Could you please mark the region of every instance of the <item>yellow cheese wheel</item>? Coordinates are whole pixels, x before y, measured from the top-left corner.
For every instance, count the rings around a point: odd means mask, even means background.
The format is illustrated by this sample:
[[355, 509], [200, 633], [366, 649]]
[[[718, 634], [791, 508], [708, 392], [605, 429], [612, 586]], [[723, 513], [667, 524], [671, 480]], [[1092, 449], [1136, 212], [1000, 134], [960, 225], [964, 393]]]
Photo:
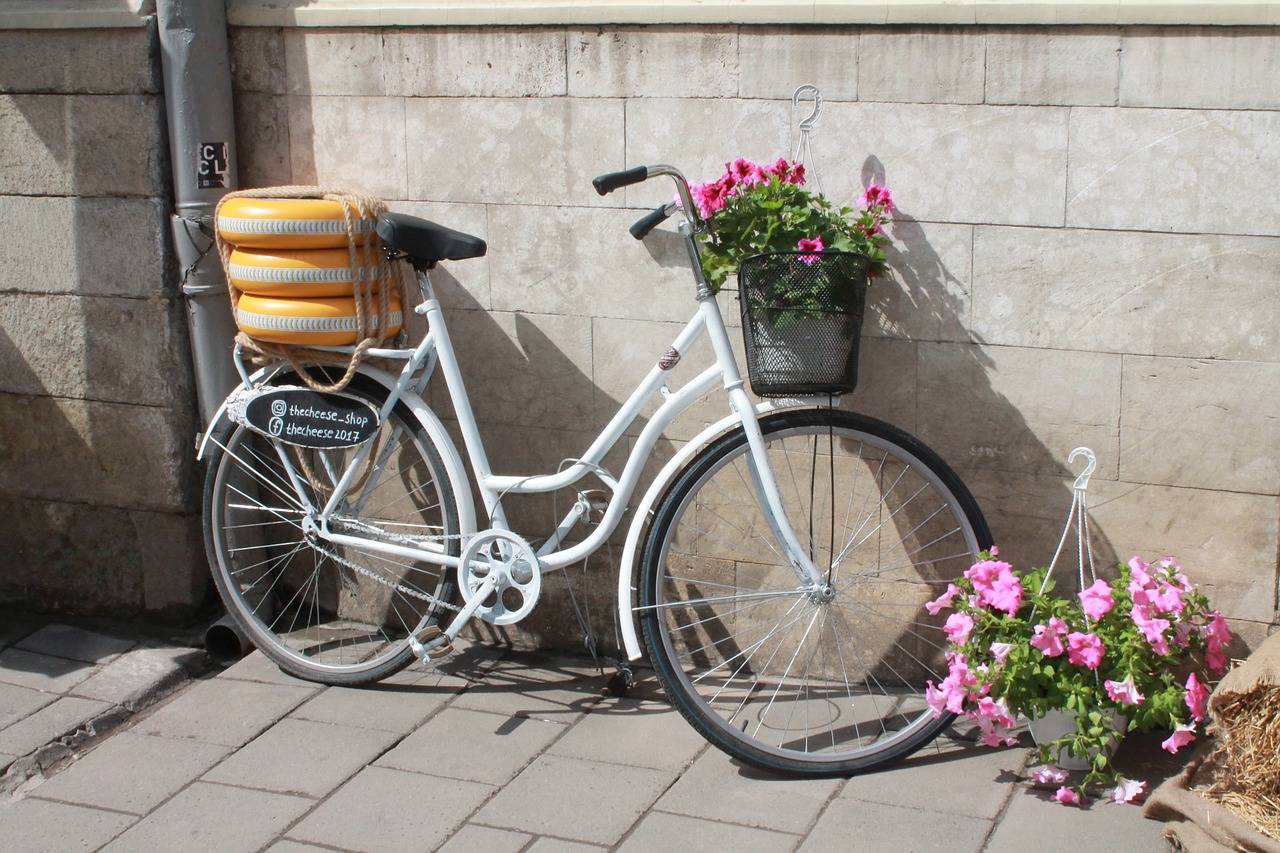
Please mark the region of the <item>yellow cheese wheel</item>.
[[[236, 322], [240, 329], [253, 338], [267, 342], [311, 346], [341, 346], [357, 344], [355, 299], [349, 297], [317, 298], [279, 298], [242, 294], [236, 305]], [[392, 295], [389, 335], [398, 332], [402, 324], [401, 306], [398, 299]], [[377, 300], [373, 300], [373, 319], [376, 324]]]
[[[228, 278], [241, 292], [259, 295], [309, 298], [343, 296], [351, 296], [354, 292], [355, 275], [350, 265], [350, 252], [346, 247], [339, 249], [290, 250], [238, 249], [231, 252], [228, 264]], [[377, 266], [357, 268], [357, 274], [376, 276]], [[363, 252], [357, 251], [357, 261], [363, 260]]]
[[[336, 248], [349, 246], [347, 227], [342, 204], [337, 201], [321, 199], [263, 199], [238, 197], [226, 200], [218, 210], [217, 227], [223, 239], [239, 247], [293, 249]], [[376, 224], [375, 217], [353, 220], [356, 235], [361, 238], [373, 234]]]

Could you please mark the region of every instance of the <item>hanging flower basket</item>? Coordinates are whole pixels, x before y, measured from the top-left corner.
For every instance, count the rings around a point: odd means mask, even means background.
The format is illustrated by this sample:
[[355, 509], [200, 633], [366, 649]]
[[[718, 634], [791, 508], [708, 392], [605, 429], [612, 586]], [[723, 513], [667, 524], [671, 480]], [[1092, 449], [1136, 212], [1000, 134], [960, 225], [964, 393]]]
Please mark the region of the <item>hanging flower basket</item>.
[[848, 393], [856, 387], [860, 336], [864, 314], [870, 258], [862, 254], [828, 251], [807, 252], [797, 251], [758, 254], [741, 260], [738, 273], [749, 382], [756, 395], [767, 397]]

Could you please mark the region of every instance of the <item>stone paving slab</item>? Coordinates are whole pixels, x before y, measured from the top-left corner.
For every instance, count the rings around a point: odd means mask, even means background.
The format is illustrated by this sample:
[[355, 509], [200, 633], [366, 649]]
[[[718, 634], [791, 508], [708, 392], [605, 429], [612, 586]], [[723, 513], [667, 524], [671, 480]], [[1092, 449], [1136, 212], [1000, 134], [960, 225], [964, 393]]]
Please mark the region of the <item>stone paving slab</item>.
[[136, 640], [109, 636], [104, 634], [69, 625], [51, 624], [43, 627], [16, 643], [15, 648], [37, 653], [92, 663], [101, 663], [120, 655], [137, 645]]
[[314, 806], [314, 801], [307, 798], [201, 782], [197, 782], [176, 795], [105, 847], [101, 853], [150, 853], [185, 850], [253, 853], [272, 841], [295, 820]]
[[[1024, 780], [1031, 749], [992, 750], [974, 746], [972, 733], [959, 726], [919, 753], [889, 768], [847, 779], [783, 780], [741, 766], [703, 741], [663, 699], [646, 671], [627, 698], [602, 695], [607, 676], [589, 662], [461, 644], [458, 655], [430, 668], [415, 665], [373, 688], [328, 688], [283, 675], [258, 652], [213, 678], [193, 682], [154, 707], [124, 717], [108, 737], [57, 741], [44, 747], [46, 778], [38, 773], [0, 799], [0, 848], [6, 850], [265, 850], [283, 853], [414, 851], [625, 851], [725, 849], [733, 851], [923, 850], [972, 851], [1164, 850], [1160, 824], [1142, 818], [1140, 808], [1103, 803], [1077, 810], [1050, 802]], [[0, 680], [0, 760], [81, 716], [102, 710], [106, 703], [70, 693], [54, 694]], [[137, 653], [139, 646], [91, 664], [94, 676]], [[39, 642], [75, 636], [51, 630]], [[52, 657], [12, 645], [4, 651]]]

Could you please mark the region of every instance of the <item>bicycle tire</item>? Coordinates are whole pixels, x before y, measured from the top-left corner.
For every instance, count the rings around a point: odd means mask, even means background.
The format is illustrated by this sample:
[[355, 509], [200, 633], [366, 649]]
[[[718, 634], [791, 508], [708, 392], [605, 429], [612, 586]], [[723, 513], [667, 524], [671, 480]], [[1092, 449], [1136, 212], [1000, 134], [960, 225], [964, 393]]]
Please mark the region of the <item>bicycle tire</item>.
[[680, 471], [658, 505], [642, 553], [639, 612], [654, 670], [675, 707], [715, 746], [744, 763], [774, 773], [796, 776], [849, 775], [903, 758], [934, 739], [955, 716], [934, 717], [924, 698], [926, 681], [940, 682], [947, 672], [942, 616], [930, 616], [924, 606], [973, 563], [977, 551], [990, 547], [990, 534], [976, 502], [953, 471], [917, 439], [881, 421], [839, 410], [811, 409], [782, 412], [761, 418], [760, 424], [789, 520], [829, 583], [828, 591], [806, 590], [764, 521], [752, 484], [746, 435], [741, 426], [714, 441]]
[[[356, 450], [319, 451], [285, 445], [235, 423], [228, 423], [215, 439], [204, 490], [204, 519], [206, 548], [216, 587], [227, 609], [251, 641], [282, 670], [302, 679], [337, 685], [356, 685], [379, 680], [407, 666], [414, 658], [409, 635], [425, 614], [433, 626], [448, 616], [456, 591], [455, 571], [434, 564], [316, 540], [310, 543], [302, 529], [303, 506], [276, 451], [287, 452], [314, 507], [323, 507], [339, 472]], [[435, 541], [455, 557], [460, 549], [456, 493], [435, 446], [408, 406], [400, 401], [380, 426], [370, 464], [330, 526], [387, 538]], [[357, 374], [345, 390], [381, 408], [389, 393], [380, 383]], [[273, 384], [296, 384], [297, 376], [285, 372]]]

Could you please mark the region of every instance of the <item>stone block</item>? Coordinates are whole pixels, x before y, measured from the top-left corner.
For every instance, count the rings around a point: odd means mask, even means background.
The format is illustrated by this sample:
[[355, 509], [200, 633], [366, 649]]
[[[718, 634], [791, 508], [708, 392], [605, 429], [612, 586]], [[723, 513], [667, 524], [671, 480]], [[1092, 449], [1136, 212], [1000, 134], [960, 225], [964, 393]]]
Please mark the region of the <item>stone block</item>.
[[450, 320], [451, 334], [459, 346], [459, 358], [476, 415], [481, 422], [564, 428], [589, 424], [594, 390], [591, 380], [591, 326], [581, 318], [528, 314], [454, 312]]
[[[642, 214], [636, 211], [565, 207], [549, 209], [525, 206], [504, 206], [490, 208], [491, 301], [494, 310], [565, 315], [581, 318], [601, 317], [663, 321], [685, 321], [694, 313], [693, 278], [682, 243], [671, 231], [655, 232], [641, 244], [628, 236], [627, 227]], [[649, 187], [655, 206], [671, 185]]]
[[299, 720], [287, 719], [276, 724], [202, 777], [207, 781], [319, 798], [326, 796], [383, 752], [400, 737], [395, 733]]
[[[6, 438], [0, 445], [0, 487], [7, 495], [55, 501], [68, 500], [97, 505], [98, 509], [69, 505], [49, 506], [47, 524], [75, 526], [85, 523], [97, 525], [98, 513], [112, 507], [166, 512], [188, 512], [195, 499], [192, 428], [187, 415], [152, 407], [0, 394], [0, 434]], [[127, 517], [107, 523], [108, 514], [101, 517], [109, 526], [130, 524]]]
[[1067, 157], [1067, 108], [1024, 109], [1000, 105], [830, 104], [823, 114], [822, 137], [843, 141], [851, 161], [839, 170], [827, 164], [839, 161], [842, 151], [820, 151], [816, 159], [827, 196], [839, 204], [854, 204], [872, 181], [890, 187], [903, 217], [928, 222], [1017, 224], [1055, 226], [1062, 225]]
[[989, 344], [1103, 351], [1135, 354], [1280, 362], [1280, 336], [1270, 318], [1280, 311], [1276, 272], [1280, 265], [1280, 240], [1212, 235], [1166, 235], [1099, 231], [979, 228], [974, 239], [974, 332]]
[[565, 32], [555, 28], [495, 29], [469, 28], [436, 30], [424, 28], [385, 31], [384, 54], [387, 94], [392, 96], [490, 98], [550, 97], [566, 95]]
[[158, 95], [0, 95], [0, 193], [27, 195], [87, 195], [159, 196], [165, 193], [168, 157], [162, 120], [162, 101]]
[[854, 101], [858, 99], [859, 40], [856, 32], [833, 28], [810, 29], [788, 28], [778, 31], [743, 27], [738, 35], [739, 97], [790, 100], [799, 83], [811, 83], [819, 88], [824, 101]]
[[0, 680], [0, 728], [7, 728], [37, 712], [56, 700], [57, 696], [46, 693], [32, 687], [26, 687]]
[[1050, 799], [1050, 792], [1023, 789], [1014, 794], [1003, 817], [981, 849], [987, 853], [1014, 853], [1034, 848], [1045, 853], [1062, 853], [1082, 849], [1121, 849], [1135, 853], [1162, 853], [1170, 847], [1162, 835], [1164, 824], [1144, 818], [1141, 808], [1103, 801], [1087, 809], [1066, 808]]
[[16, 724], [0, 729], [0, 753], [18, 756], [27, 756], [44, 746], [76, 731], [87, 722], [111, 707], [108, 703], [75, 697], [62, 697]]
[[112, 661], [73, 689], [76, 695], [122, 707], [130, 711], [137, 711], [154, 703], [186, 680], [188, 667], [195, 667], [198, 661], [204, 658], [204, 652], [191, 649], [167, 648], [138, 648]]
[[222, 849], [257, 850], [263, 848], [315, 804], [308, 798], [199, 782], [179, 793], [102, 849], [104, 853], [118, 853], [181, 849]]
[[[0, 534], [0, 546], [9, 558], [0, 579], [0, 600], [49, 611], [72, 610], [82, 614], [99, 613], [121, 616], [139, 611], [143, 603], [143, 574], [138, 545], [128, 511], [76, 501], [66, 502], [50, 498], [27, 499], [14, 495], [15, 487], [6, 484], [0, 506], [10, 522]], [[49, 480], [32, 484], [52, 493], [69, 491], [88, 468], [83, 458], [72, 474], [52, 475], [47, 465], [27, 463], [22, 466], [30, 476]]]
[[296, 682], [292, 684], [267, 684], [243, 681], [223, 677], [194, 683], [171, 701], [148, 716], [132, 729], [134, 733], [181, 741], [189, 740], [235, 748], [243, 747], [317, 693], [318, 688]]
[[868, 336], [864, 335], [860, 343], [858, 385], [853, 394], [846, 398], [846, 407], [888, 422], [911, 434], [917, 430], [918, 343], [912, 341]]
[[595, 98], [684, 97], [695, 91], [699, 97], [734, 97], [738, 95], [738, 40], [735, 31], [712, 29], [693, 30], [677, 27], [654, 27], [571, 31], [568, 35], [568, 92], [570, 96]]
[[487, 853], [523, 853], [526, 849], [531, 837], [526, 834], [468, 824], [461, 827], [440, 850], [440, 853], [471, 853], [471, 851], [483, 850]]
[[190, 397], [188, 351], [172, 344], [185, 344], [185, 320], [177, 303], [168, 300], [15, 293], [0, 297], [0, 326], [4, 334], [2, 391], [17, 394], [51, 394], [56, 396], [155, 406], [186, 404]]
[[986, 35], [985, 103], [995, 104], [1112, 106], [1117, 103], [1120, 74], [1121, 37], [1117, 31], [1076, 28], [1032, 29], [1024, 28], [996, 28]]
[[1280, 47], [1272, 28], [1210, 27], [1192, 27], [1179, 29], [1133, 28], [1125, 30], [1122, 39], [1122, 79], [1119, 102], [1123, 106], [1210, 109], [1273, 110], [1280, 108], [1280, 92], [1273, 84], [1280, 72]]
[[1280, 191], [1280, 175], [1267, 165], [1264, 155], [1280, 131], [1280, 112], [1113, 109], [1074, 108], [1070, 114], [1071, 167], [1066, 182], [1066, 224], [1075, 227], [1125, 230], [1272, 236], [1280, 232], [1280, 210], [1271, 202]]
[[351, 191], [386, 199], [406, 198], [405, 102], [397, 98], [367, 97], [311, 97], [289, 96], [289, 139], [292, 179], [298, 183]]
[[414, 685], [412, 691], [366, 689], [331, 687], [319, 692], [291, 712], [292, 717], [316, 722], [352, 725], [392, 732], [403, 736], [419, 728], [426, 719], [434, 714], [468, 684], [464, 679], [440, 676], [441, 684]]
[[450, 708], [437, 715], [378, 760], [378, 765], [414, 772], [424, 773], [500, 786], [508, 782], [552, 742], [564, 733], [565, 725], [536, 719], [518, 718], [457, 708]]
[[383, 81], [382, 34], [374, 29], [337, 30], [309, 28], [288, 28], [283, 33], [285, 59], [286, 91], [293, 95], [318, 96], [380, 96], [385, 94]]
[[239, 185], [244, 188], [293, 185], [290, 140], [289, 105], [292, 101], [284, 96], [247, 91], [236, 93], [234, 97], [238, 175]]
[[[680, 169], [692, 183], [716, 180], [724, 171], [726, 163], [740, 156], [755, 162], [769, 163], [793, 153], [792, 112], [790, 101], [691, 98], [679, 100], [654, 98], [627, 100], [626, 105], [626, 141], [625, 164], [621, 156], [608, 170], [628, 166], [669, 163]], [[651, 205], [670, 198], [670, 184], [665, 187], [632, 187], [625, 190], [628, 205]]]
[[159, 57], [154, 27], [87, 29], [22, 29], [0, 30], [0, 92], [82, 94], [155, 93], [161, 90]]
[[920, 340], [967, 342], [970, 338], [969, 329], [971, 309], [971, 273], [973, 261], [973, 231], [972, 227], [920, 222], [902, 214], [895, 216], [890, 232], [894, 242], [885, 252], [890, 271], [886, 276], [871, 280], [863, 334]]
[[839, 798], [820, 817], [799, 850], [810, 853], [838, 848], [850, 838], [857, 837], [859, 849], [873, 853], [892, 853], [903, 849], [904, 843], [913, 851], [944, 853], [976, 853], [984, 849], [984, 840], [991, 831], [994, 822], [969, 815], [958, 815], [893, 805], [869, 805]]
[[207, 598], [211, 581], [204, 544], [202, 518], [199, 513], [179, 514], [133, 511], [129, 517], [137, 537], [138, 556], [142, 567], [144, 604], [148, 612], [162, 618], [170, 618], [176, 621], [188, 621]]
[[280, 28], [232, 26], [228, 28], [228, 46], [230, 57], [233, 86], [237, 98], [244, 92], [282, 94], [286, 91], [287, 70], [284, 35], [284, 31]]
[[681, 771], [707, 747], [707, 743], [682, 715], [665, 702], [624, 697], [606, 701], [582, 718], [547, 751], [551, 754], [635, 766]]
[[33, 796], [64, 802], [75, 803], [139, 815], [150, 811], [188, 785], [227, 754], [229, 748], [217, 745], [150, 737], [129, 732], [119, 732], [77, 761], [73, 772], [61, 773], [46, 781]]
[[657, 810], [728, 823], [799, 834], [809, 829], [842, 784], [840, 779], [785, 779], [745, 768], [717, 749], [709, 749], [665, 792], [656, 805]]
[[[413, 155], [409, 162], [407, 197], [416, 199], [501, 204], [601, 204], [589, 182], [595, 175], [625, 167], [623, 102], [611, 100], [537, 99], [436, 99], [410, 99], [404, 104], [408, 143]], [[620, 204], [622, 199], [611, 197], [611, 204]]]
[[39, 853], [50, 850], [99, 849], [137, 820], [135, 816], [30, 798], [11, 804], [0, 816], [0, 830], [6, 838], [6, 846], [11, 853]]
[[1091, 447], [1098, 456], [1100, 476], [1115, 477], [1119, 448], [1121, 356], [1069, 351], [920, 343], [917, 411], [919, 436], [953, 466], [1030, 473], [1067, 475], [1066, 460], [1071, 450], [1081, 445]]
[[1280, 364], [1133, 357], [1125, 358], [1123, 376], [1124, 398], [1120, 427], [1121, 479], [1136, 482], [1275, 496], [1280, 493], [1280, 430], [1275, 429], [1280, 416], [1280, 400], [1270, 391], [1280, 385]]
[[644, 853], [681, 853], [690, 849], [713, 849], [738, 851], [742, 853], [782, 853], [794, 850], [800, 837], [794, 835], [659, 812], [649, 812], [617, 849], [621, 853], [640, 851]]
[[877, 102], [942, 103], [983, 103], [985, 34], [981, 29], [968, 28], [928, 27], [924, 28], [903, 28], [868, 29], [859, 36], [857, 71], [859, 100]]
[[934, 745], [880, 773], [852, 777], [840, 793], [840, 799], [938, 812], [989, 820], [997, 819], [1009, 796], [1009, 778], [1026, 764], [1026, 751], [1014, 749], [993, 749], [978, 745], [956, 748], [939, 741]]
[[[500, 791], [475, 815], [478, 823], [610, 846], [615, 845], [672, 782], [673, 772], [543, 755]], [[583, 810], [581, 803], [593, 803], [593, 808]]]
[[[491, 786], [373, 766], [363, 770], [287, 832], [290, 839], [353, 849], [402, 850], [436, 850], [494, 790]], [[432, 802], [432, 808], [422, 808], [424, 802]], [[370, 803], [380, 804], [375, 810], [368, 807]]]
[[46, 626], [14, 646], [23, 650], [91, 663], [105, 663], [125, 652], [135, 645], [135, 640], [111, 636], [73, 626], [53, 624]]

